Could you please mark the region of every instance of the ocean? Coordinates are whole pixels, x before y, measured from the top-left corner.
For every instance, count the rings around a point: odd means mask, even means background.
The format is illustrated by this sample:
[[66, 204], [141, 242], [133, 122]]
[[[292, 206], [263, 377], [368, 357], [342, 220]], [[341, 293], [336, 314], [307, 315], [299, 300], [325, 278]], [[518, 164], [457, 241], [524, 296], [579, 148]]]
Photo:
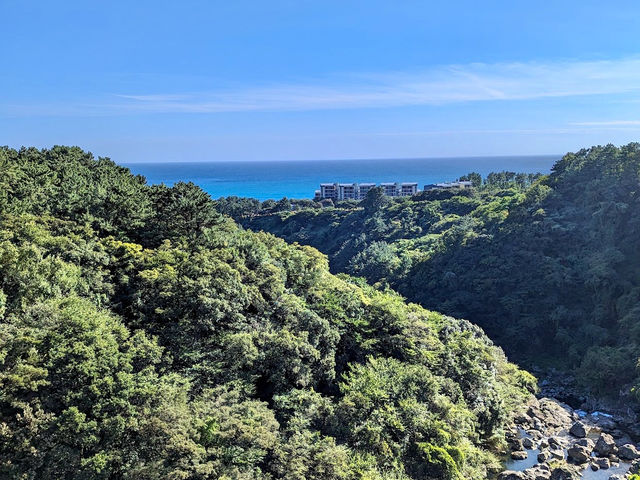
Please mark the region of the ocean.
[[312, 198], [320, 183], [331, 182], [417, 182], [421, 190], [425, 184], [452, 181], [465, 174], [474, 171], [484, 176], [491, 172], [508, 171], [532, 173], [548, 173], [560, 155], [536, 156], [463, 157], [453, 158], [398, 159], [298, 161], [222, 162], [138, 163], [123, 164], [134, 173], [144, 175], [150, 184], [163, 183], [169, 185], [179, 181], [192, 182], [200, 186], [215, 199], [224, 196], [254, 197], [261, 200], [286, 198]]

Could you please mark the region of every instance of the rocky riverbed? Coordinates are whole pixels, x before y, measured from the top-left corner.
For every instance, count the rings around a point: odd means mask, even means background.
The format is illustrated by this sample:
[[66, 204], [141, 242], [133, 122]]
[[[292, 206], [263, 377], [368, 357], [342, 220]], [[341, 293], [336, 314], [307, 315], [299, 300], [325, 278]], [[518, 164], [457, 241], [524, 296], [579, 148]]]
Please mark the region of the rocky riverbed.
[[635, 431], [628, 418], [599, 412], [588, 412], [573, 409], [568, 405], [551, 398], [532, 399], [515, 418], [515, 424], [507, 434], [509, 449], [507, 453], [506, 470], [498, 475], [498, 480], [621, 480], [640, 470], [640, 452], [637, 445], [631, 436]]

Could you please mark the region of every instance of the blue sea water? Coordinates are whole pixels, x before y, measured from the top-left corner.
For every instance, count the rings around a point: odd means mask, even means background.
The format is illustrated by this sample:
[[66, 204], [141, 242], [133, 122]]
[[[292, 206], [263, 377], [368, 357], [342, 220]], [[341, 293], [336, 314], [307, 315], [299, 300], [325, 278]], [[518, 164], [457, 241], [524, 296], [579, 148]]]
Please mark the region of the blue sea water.
[[256, 198], [261, 200], [287, 198], [311, 198], [321, 182], [418, 182], [420, 190], [426, 184], [450, 181], [472, 171], [478, 172], [484, 176], [491, 172], [503, 171], [548, 173], [553, 165], [561, 156], [540, 156], [461, 157], [456, 158], [396, 159], [301, 161], [221, 162], [177, 163], [137, 163], [125, 164], [133, 173], [144, 175], [150, 184], [163, 183], [169, 185], [179, 181], [192, 182], [200, 186], [214, 198], [231, 195]]

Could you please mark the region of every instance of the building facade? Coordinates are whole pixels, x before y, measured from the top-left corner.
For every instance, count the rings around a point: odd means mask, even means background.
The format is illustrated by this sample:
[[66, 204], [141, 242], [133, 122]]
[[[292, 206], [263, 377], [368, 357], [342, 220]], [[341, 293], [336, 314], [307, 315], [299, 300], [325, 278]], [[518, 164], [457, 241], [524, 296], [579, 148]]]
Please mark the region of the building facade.
[[320, 186], [320, 197], [324, 199], [337, 199], [338, 195], [338, 191], [337, 184], [333, 183], [322, 183]]
[[337, 195], [338, 200], [358, 199], [358, 184], [354, 183], [339, 183], [338, 186], [338, 197]]
[[[319, 190], [315, 190], [315, 200], [329, 199], [334, 200], [361, 200], [365, 198], [370, 190], [378, 186], [376, 183], [322, 183]], [[417, 182], [406, 182], [402, 183], [396, 182], [385, 182], [378, 185], [383, 189], [383, 193], [387, 196], [391, 197], [410, 196], [417, 194], [419, 191]]]
[[383, 191], [386, 196], [394, 197], [398, 196], [399, 188], [398, 189], [399, 184], [392, 182], [386, 182], [381, 184], [382, 189], [383, 187]]
[[365, 198], [367, 194], [371, 189], [376, 187], [376, 183], [360, 183], [358, 186], [358, 199], [361, 200]]
[[415, 183], [402, 183], [400, 186], [400, 196], [410, 196], [415, 195], [418, 191], [418, 186], [417, 182]]

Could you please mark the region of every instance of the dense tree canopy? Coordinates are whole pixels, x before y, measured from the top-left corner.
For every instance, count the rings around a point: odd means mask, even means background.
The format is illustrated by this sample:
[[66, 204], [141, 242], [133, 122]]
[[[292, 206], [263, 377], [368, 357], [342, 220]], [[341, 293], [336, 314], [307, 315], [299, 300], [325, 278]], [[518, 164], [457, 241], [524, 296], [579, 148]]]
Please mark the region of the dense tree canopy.
[[410, 300], [451, 315], [470, 319], [484, 328], [511, 356], [534, 365], [569, 368], [586, 388], [599, 395], [618, 396], [640, 382], [636, 365], [640, 356], [640, 288], [639, 284], [640, 180], [640, 143], [617, 148], [611, 145], [590, 148], [565, 155], [546, 177], [508, 172], [491, 173], [481, 184], [478, 174], [464, 176], [477, 186], [473, 190], [431, 191], [371, 208], [367, 199], [361, 209], [335, 207], [256, 216], [242, 215], [238, 220], [252, 229], [269, 231], [288, 240], [313, 245], [329, 255], [332, 270], [366, 277], [369, 281], [391, 286]]
[[[270, 234], [245, 231], [214, 209], [215, 205], [196, 185], [152, 186], [107, 159], [97, 159], [77, 148], [16, 149], [0, 148], [0, 477], [14, 479], [403, 479], [483, 478], [497, 463], [496, 451], [504, 441], [503, 430], [514, 407], [534, 389], [534, 378], [509, 363], [477, 326], [406, 303], [393, 292], [374, 289], [361, 280], [329, 273], [327, 258], [312, 247], [288, 244]], [[272, 210], [290, 211], [289, 200], [272, 204]]]

